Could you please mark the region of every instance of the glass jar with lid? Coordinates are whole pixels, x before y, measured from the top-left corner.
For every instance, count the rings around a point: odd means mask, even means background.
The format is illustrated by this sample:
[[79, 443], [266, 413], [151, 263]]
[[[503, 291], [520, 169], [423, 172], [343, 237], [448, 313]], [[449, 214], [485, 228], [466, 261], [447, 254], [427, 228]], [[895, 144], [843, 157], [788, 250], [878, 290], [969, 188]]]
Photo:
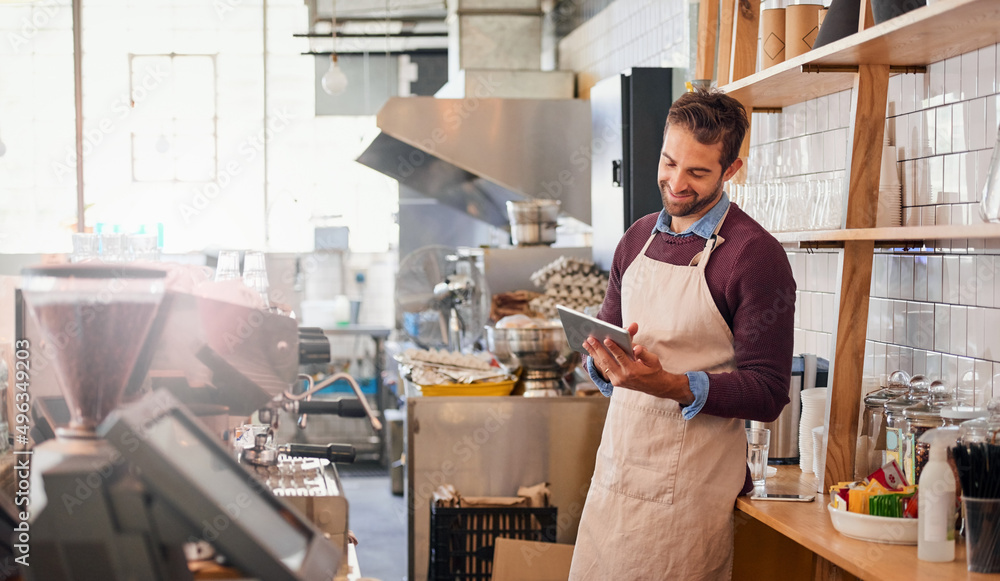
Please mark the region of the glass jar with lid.
[[986, 408], [988, 415], [960, 423], [959, 439], [961, 443], [966, 444], [981, 443], [1000, 444], [1000, 398], [994, 398], [988, 404]]
[[[885, 414], [886, 448], [886, 456], [885, 461], [895, 460], [901, 467], [903, 466], [902, 447], [902, 442], [905, 431], [905, 420], [902, 414], [904, 409], [922, 402], [926, 399], [929, 393], [930, 382], [923, 375], [917, 375], [907, 379], [909, 387], [903, 395], [889, 400], [884, 404]], [[890, 386], [894, 385], [890, 376]]]
[[941, 415], [945, 426], [958, 426], [967, 421], [989, 416], [989, 413], [985, 407], [956, 405], [954, 406], [946, 406], [941, 409]]
[[903, 459], [903, 472], [910, 484], [918, 483], [920, 474], [929, 457], [929, 443], [919, 441], [920, 436], [928, 430], [945, 426], [945, 421], [942, 415], [942, 409], [946, 407], [953, 407], [956, 402], [954, 395], [954, 390], [941, 381], [933, 381], [930, 387], [930, 393], [923, 402], [904, 408], [902, 412], [905, 424], [905, 433], [901, 443], [902, 447], [900, 455]]
[[860, 480], [865, 478], [884, 464], [886, 460], [885, 405], [888, 401], [905, 393], [885, 387], [869, 394], [864, 397], [864, 409], [862, 413], [861, 424], [856, 449], [855, 479]]

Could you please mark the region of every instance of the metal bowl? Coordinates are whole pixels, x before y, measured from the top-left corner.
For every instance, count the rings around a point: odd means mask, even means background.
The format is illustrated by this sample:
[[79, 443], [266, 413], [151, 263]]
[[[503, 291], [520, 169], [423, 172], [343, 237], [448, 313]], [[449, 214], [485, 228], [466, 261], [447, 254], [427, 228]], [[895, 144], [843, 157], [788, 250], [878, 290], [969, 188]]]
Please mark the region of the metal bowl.
[[563, 329], [558, 326], [546, 328], [498, 328], [486, 326], [487, 347], [496, 356], [498, 361], [509, 368], [522, 367], [526, 369], [562, 369], [566, 364], [569, 355], [573, 353], [569, 346]]

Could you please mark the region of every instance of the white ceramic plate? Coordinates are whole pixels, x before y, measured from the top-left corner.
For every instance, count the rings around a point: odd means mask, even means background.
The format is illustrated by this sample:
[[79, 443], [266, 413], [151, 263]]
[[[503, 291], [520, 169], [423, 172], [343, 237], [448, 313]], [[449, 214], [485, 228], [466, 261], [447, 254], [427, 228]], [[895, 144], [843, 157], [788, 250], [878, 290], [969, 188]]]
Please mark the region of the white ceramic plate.
[[916, 545], [918, 536], [917, 519], [892, 518], [867, 515], [837, 509], [828, 504], [827, 506], [834, 528], [843, 535], [856, 539], [890, 544], [911, 545]]

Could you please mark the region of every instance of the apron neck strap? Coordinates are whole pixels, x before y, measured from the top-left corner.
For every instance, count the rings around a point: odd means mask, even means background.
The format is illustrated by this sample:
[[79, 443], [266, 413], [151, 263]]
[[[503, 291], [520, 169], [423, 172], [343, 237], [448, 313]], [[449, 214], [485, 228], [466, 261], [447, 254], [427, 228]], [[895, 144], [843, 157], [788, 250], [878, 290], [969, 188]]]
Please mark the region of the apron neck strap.
[[725, 213], [723, 214], [712, 234], [706, 241], [704, 249], [692, 258], [690, 266], [696, 266], [703, 271], [707, 265], [712, 251], [724, 242], [724, 238], [718, 235], [727, 216], [731, 206], [727, 206]]
[[[712, 250], [724, 242], [724, 238], [718, 235], [732, 205], [726, 207], [726, 210], [719, 221], [711, 236], [707, 239], [704, 249], [693, 257], [688, 266], [698, 266], [702, 271], [704, 269]], [[647, 240], [638, 256], [645, 256], [649, 246], [658, 233], [654, 231]]]

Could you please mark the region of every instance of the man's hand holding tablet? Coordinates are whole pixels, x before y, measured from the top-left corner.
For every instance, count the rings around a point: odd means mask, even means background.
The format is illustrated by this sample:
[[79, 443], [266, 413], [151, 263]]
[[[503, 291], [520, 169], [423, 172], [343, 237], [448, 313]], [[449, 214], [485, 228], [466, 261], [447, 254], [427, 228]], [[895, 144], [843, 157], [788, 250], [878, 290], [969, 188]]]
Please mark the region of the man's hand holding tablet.
[[633, 350], [630, 335], [626, 330], [575, 310], [559, 305], [557, 309], [566, 335], [570, 345], [573, 349], [584, 355], [589, 355], [583, 345], [591, 335], [603, 345], [606, 339], [610, 339], [616, 344], [631, 358]]

